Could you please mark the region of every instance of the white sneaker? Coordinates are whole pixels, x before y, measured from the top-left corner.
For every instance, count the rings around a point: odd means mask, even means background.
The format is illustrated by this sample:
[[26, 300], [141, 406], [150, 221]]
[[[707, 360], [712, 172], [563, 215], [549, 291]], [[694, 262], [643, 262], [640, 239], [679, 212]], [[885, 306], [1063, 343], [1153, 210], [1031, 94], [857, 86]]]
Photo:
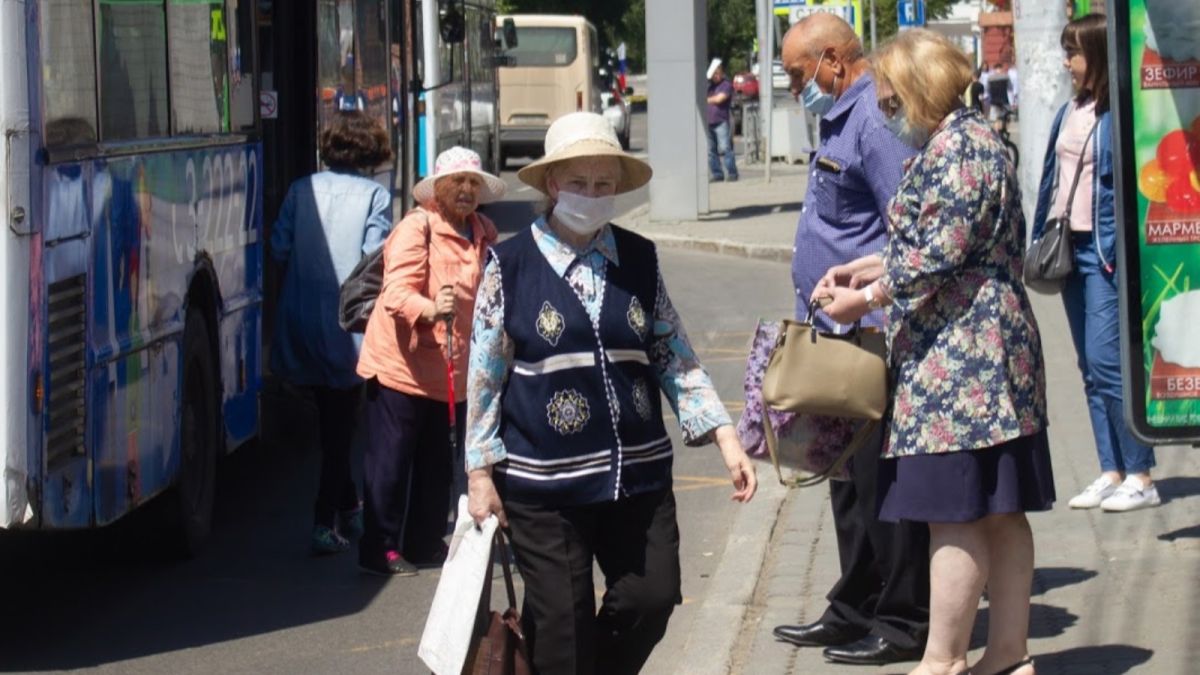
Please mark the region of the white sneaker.
[[1161, 505], [1161, 499], [1156, 488], [1153, 484], [1148, 487], [1144, 487], [1139, 479], [1131, 475], [1121, 484], [1111, 496], [1104, 499], [1101, 503], [1101, 507], [1104, 511], [1113, 512], [1126, 512]]
[[1104, 500], [1117, 493], [1118, 485], [1113, 484], [1106, 476], [1102, 475], [1086, 487], [1081, 493], [1069, 500], [1069, 507], [1075, 509], [1089, 509], [1099, 507]]

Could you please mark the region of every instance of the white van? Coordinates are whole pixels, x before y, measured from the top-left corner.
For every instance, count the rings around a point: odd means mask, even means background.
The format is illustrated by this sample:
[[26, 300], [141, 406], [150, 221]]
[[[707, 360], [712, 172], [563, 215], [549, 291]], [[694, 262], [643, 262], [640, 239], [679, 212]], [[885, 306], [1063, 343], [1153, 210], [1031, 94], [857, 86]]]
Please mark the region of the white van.
[[496, 24], [501, 27], [506, 19], [513, 19], [518, 40], [515, 46], [505, 45], [505, 64], [499, 71], [500, 95], [500, 129], [501, 163], [509, 156], [542, 156], [546, 131], [554, 120], [567, 113], [579, 111], [601, 112], [601, 86], [598, 70], [600, 64], [599, 43], [595, 27], [583, 17], [568, 15], [518, 15], [498, 15]]

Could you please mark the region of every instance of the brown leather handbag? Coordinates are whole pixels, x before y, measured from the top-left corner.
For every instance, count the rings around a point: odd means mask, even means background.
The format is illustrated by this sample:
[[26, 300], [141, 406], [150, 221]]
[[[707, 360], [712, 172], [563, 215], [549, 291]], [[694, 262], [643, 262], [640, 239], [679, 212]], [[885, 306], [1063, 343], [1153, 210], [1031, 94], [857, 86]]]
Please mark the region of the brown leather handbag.
[[520, 615], [516, 607], [516, 596], [511, 569], [502, 531], [497, 529], [493, 545], [492, 560], [499, 559], [503, 570], [509, 607], [502, 613], [490, 609], [492, 573], [489, 567], [477, 616], [476, 635], [464, 665], [463, 675], [532, 675], [527, 647], [521, 625]]
[[764, 406], [777, 411], [866, 421], [831, 466], [820, 473], [788, 483], [780, 471], [776, 433], [770, 424], [769, 415], [764, 415], [764, 434], [769, 453], [781, 483], [798, 487], [815, 485], [841, 472], [851, 457], [873, 434], [884, 416], [889, 402], [885, 336], [877, 330], [865, 329], [858, 322], [848, 334], [834, 334], [818, 330], [813, 323], [817, 303], [811, 303], [806, 322], [784, 321], [765, 372], [762, 388]]

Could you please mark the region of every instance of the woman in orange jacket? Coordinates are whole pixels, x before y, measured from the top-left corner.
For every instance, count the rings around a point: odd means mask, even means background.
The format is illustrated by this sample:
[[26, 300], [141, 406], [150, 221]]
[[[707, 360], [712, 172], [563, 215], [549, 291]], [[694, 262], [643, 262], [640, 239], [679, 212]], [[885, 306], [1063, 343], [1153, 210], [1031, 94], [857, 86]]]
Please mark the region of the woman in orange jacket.
[[[447, 340], [452, 344], [456, 417], [465, 417], [466, 368], [472, 316], [486, 252], [497, 236], [493, 222], [475, 211], [478, 205], [499, 199], [505, 193], [505, 183], [482, 170], [478, 153], [456, 146], [438, 156], [433, 175], [414, 186], [413, 195], [420, 206], [407, 214], [396, 226], [385, 245], [383, 288], [368, 322], [357, 371], [367, 382], [365, 412], [368, 440], [364, 461], [365, 531], [360, 543], [359, 564], [365, 571], [385, 575], [414, 576], [420, 564], [440, 564], [445, 554], [443, 539], [454, 472], [463, 472], [463, 458], [453, 452], [448, 434], [450, 389], [447, 374]], [[457, 449], [463, 445], [460, 426]]]

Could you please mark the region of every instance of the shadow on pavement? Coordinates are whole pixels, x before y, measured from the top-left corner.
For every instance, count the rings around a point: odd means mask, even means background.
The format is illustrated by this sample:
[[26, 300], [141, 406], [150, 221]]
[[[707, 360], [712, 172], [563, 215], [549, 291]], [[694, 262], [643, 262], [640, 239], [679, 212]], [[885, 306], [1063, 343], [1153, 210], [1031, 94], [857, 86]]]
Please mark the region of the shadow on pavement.
[[1200, 538], [1200, 525], [1195, 525], [1159, 535], [1157, 537], [1160, 541], [1173, 542], [1179, 539], [1193, 539]]
[[1097, 576], [1098, 571], [1079, 568], [1065, 567], [1044, 567], [1035, 569], [1033, 587], [1034, 595], [1041, 595], [1052, 590], [1085, 582]]
[[267, 444], [252, 443], [219, 462], [214, 533], [205, 551], [195, 560], [172, 561], [161, 546], [162, 505], [152, 502], [107, 528], [75, 532], [9, 532], [0, 537], [0, 576], [4, 581], [4, 609], [0, 617], [0, 671], [55, 670], [88, 667], [218, 643], [326, 621], [357, 613], [370, 605], [387, 581], [358, 572], [354, 551], [332, 557], [312, 558], [307, 549], [318, 457], [313, 442], [315, 430], [302, 402], [281, 411], [282, 425], [291, 427], [285, 439]]
[[1039, 672], [1085, 672], [1091, 675], [1119, 675], [1149, 661], [1155, 652], [1144, 648], [1128, 645], [1100, 645], [1074, 648], [1047, 654], [1034, 654], [1035, 662]]
[[1172, 476], [1156, 479], [1154, 483], [1158, 489], [1164, 504], [1179, 499], [1194, 497], [1200, 495], [1200, 477], [1188, 476]]
[[[1063, 608], [1036, 602], [1031, 604], [1030, 615], [1029, 638], [1034, 639], [1052, 638], [1063, 634], [1078, 622], [1079, 617], [1071, 612]], [[970, 649], [977, 649], [986, 646], [990, 615], [989, 608], [983, 607], [978, 612], [971, 638]]]
[[756, 204], [736, 207], [727, 211], [716, 212], [716, 214], [701, 219], [705, 221], [726, 220], [737, 220], [772, 214], [792, 212], [798, 212], [803, 206], [803, 202], [797, 201], [778, 204]]

